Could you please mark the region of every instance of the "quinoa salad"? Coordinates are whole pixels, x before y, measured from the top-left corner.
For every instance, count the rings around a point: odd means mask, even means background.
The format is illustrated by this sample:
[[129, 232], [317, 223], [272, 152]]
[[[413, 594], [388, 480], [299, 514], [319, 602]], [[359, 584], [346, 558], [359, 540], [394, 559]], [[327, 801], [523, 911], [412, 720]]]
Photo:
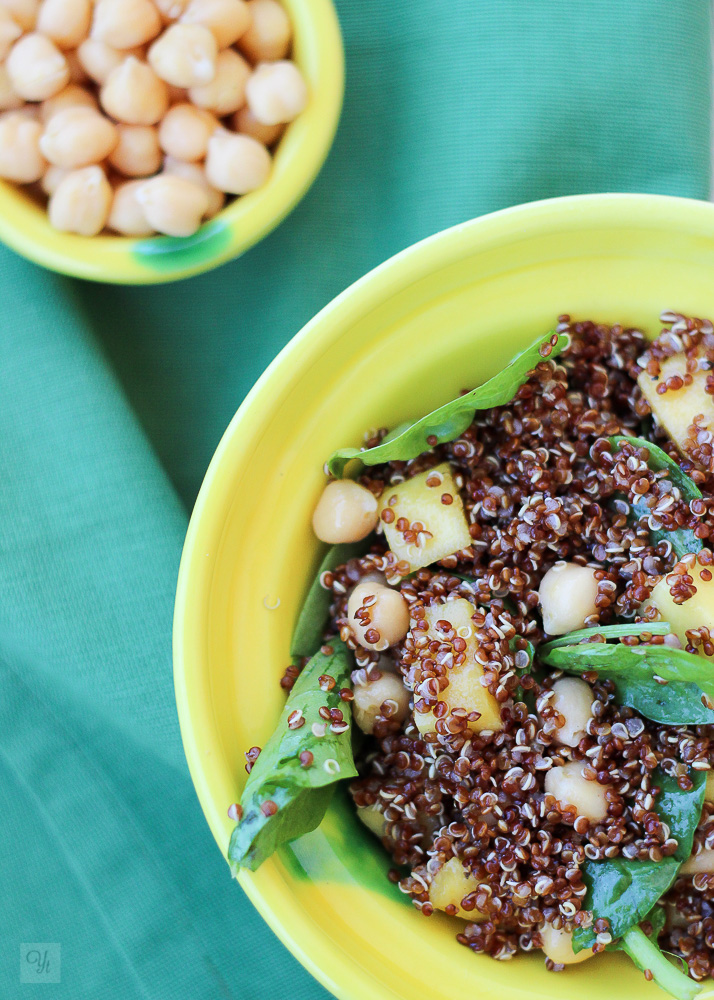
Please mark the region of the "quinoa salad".
[[228, 813], [236, 823], [228, 854], [233, 871], [254, 870], [281, 845], [319, 826], [338, 781], [346, 784], [358, 817], [393, 860], [388, 876], [425, 918], [440, 910], [452, 919], [456, 942], [500, 961], [535, 951], [553, 972], [616, 949], [626, 952], [644, 976], [677, 998], [693, 998], [714, 967], [714, 465], [714, 325], [666, 311], [656, 340], [637, 329], [559, 317], [552, 332], [537, 339], [496, 376], [418, 420], [369, 433], [361, 448], [340, 448], [326, 462], [327, 483], [314, 510], [314, 534], [330, 546], [298, 616], [282, 684], [288, 700], [270, 741], [246, 751], [248, 782]]

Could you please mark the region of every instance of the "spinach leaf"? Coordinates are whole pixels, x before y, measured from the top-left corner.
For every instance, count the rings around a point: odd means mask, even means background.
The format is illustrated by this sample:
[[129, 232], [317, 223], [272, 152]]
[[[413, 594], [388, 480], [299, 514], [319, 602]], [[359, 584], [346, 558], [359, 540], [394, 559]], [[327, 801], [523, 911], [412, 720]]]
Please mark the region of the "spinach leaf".
[[[656, 445], [646, 439], [619, 435], [608, 438], [614, 452], [619, 451], [623, 443], [629, 443], [638, 448], [646, 448], [649, 452], [647, 464], [654, 471], [667, 471], [667, 477], [680, 492], [683, 499], [690, 500], [702, 497], [702, 493], [690, 478], [669, 455]], [[676, 529], [672, 531], [662, 529], [656, 529], [649, 532], [654, 545], [663, 540], [670, 542], [677, 557], [681, 559], [684, 555], [701, 551], [704, 547], [703, 542], [689, 529]], [[649, 518], [652, 513], [645, 500], [630, 502], [631, 510], [637, 518]]]
[[689, 500], [702, 497], [702, 493], [691, 479], [665, 451], [655, 444], [645, 439], [623, 435], [616, 435], [608, 439], [614, 452], [619, 451], [623, 444], [630, 444], [637, 448], [644, 448], [649, 452], [647, 463], [651, 471], [667, 471], [667, 477], [680, 491], [683, 498]]
[[591, 643], [555, 647], [543, 652], [543, 646], [539, 651], [541, 661], [554, 668], [579, 675], [591, 671], [614, 683], [617, 701], [634, 709], [647, 718], [666, 725], [701, 725], [714, 723], [714, 711], [703, 704], [702, 697], [714, 700], [714, 670], [708, 659], [682, 650], [666, 646], [628, 646], [621, 644]]
[[323, 573], [334, 569], [352, 559], [363, 555], [370, 547], [369, 538], [355, 543], [339, 544], [331, 547], [322, 560], [299, 615], [291, 638], [290, 655], [294, 657], [312, 656], [322, 643], [333, 595], [321, 585], [320, 579]]
[[[339, 690], [350, 685], [351, 654], [338, 637], [328, 640], [333, 652], [318, 651], [306, 666], [293, 687], [276, 729], [254, 764], [241, 797], [242, 817], [233, 831], [227, 856], [234, 875], [243, 867], [254, 871], [282, 844], [316, 828], [322, 820], [336, 782], [356, 775], [351, 742], [351, 725], [342, 732], [336, 732], [318, 715], [321, 706], [342, 711], [346, 722], [351, 722], [350, 703], [340, 700]], [[299, 710], [305, 722], [297, 728], [288, 727], [288, 718]], [[333, 678], [335, 685], [328, 691], [321, 689], [319, 679], [322, 675]], [[299, 758], [305, 750], [314, 756], [309, 766], [304, 766]], [[268, 816], [263, 810], [267, 803], [273, 803], [278, 811], [267, 805]]]
[[[676, 780], [658, 769], [654, 776], [654, 782], [660, 789], [656, 804], [656, 810], [660, 818], [669, 828], [672, 836], [678, 840], [678, 848], [674, 854], [657, 862], [630, 860], [621, 857], [605, 861], [586, 861], [583, 866], [584, 881], [588, 888], [582, 909], [592, 911], [594, 920], [605, 918], [610, 921], [610, 932], [614, 939], [623, 937], [626, 931], [646, 919], [657, 902], [672, 884], [682, 863], [691, 853], [693, 838], [701, 815], [707, 778], [704, 772], [692, 771], [690, 776], [694, 786], [690, 791], [681, 791]], [[577, 952], [596, 943], [593, 928], [577, 928], [573, 935], [573, 948]]]
[[[329, 472], [336, 477], [342, 477], [348, 463], [357, 458], [363, 463], [370, 466], [389, 461], [406, 461], [416, 457], [436, 444], [452, 441], [465, 431], [473, 420], [476, 411], [506, 404], [512, 401], [517, 391], [540, 362], [557, 357], [569, 344], [568, 335], [551, 333], [545, 338], [541, 337], [519, 355], [502, 371], [477, 388], [445, 404], [413, 423], [401, 424], [378, 445], [371, 449], [343, 448], [335, 451], [328, 461]], [[557, 338], [553, 345], [550, 338]]]
[[647, 936], [656, 941], [664, 928], [666, 921], [666, 911], [663, 906], [655, 905], [645, 919], [651, 926], [651, 931]]
[[643, 633], [648, 633], [652, 635], [665, 635], [671, 633], [671, 625], [665, 621], [655, 623], [628, 623], [595, 627], [573, 631], [550, 641], [540, 646], [538, 651], [542, 654], [548, 652], [552, 649], [567, 645], [571, 645], [596, 636], [602, 636], [604, 639], [639, 635]]
[[703, 987], [669, 962], [656, 943], [656, 934], [650, 938], [645, 935], [641, 928], [634, 926], [626, 931], [617, 947], [629, 956], [638, 969], [651, 972], [654, 980], [660, 988], [677, 1000], [694, 1000]]

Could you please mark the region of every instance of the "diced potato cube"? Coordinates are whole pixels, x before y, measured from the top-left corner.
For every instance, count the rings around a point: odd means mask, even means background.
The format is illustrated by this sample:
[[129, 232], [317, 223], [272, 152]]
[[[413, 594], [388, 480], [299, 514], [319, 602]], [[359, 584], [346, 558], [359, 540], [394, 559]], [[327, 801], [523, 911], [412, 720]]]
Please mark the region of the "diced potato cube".
[[357, 807], [357, 815], [361, 822], [376, 836], [381, 839], [385, 835], [386, 821], [384, 815], [376, 805], [361, 807]]
[[[383, 510], [391, 510], [394, 516], [390, 523], [382, 522], [389, 546], [399, 560], [405, 560], [413, 571], [440, 560], [471, 545], [471, 538], [461, 499], [449, 463], [444, 463], [397, 485], [385, 489], [380, 502], [380, 517]], [[401, 519], [405, 519], [407, 526], [397, 527]]]
[[690, 876], [702, 873], [707, 874], [714, 872], [714, 850], [710, 849], [704, 849], [697, 854], [690, 856], [682, 865], [677, 875]]
[[710, 802], [714, 802], [714, 772], [710, 770], [706, 772], [705, 801]]
[[454, 905], [458, 911], [456, 915], [473, 922], [480, 922], [486, 920], [486, 916], [476, 909], [469, 911], [464, 910], [461, 905], [462, 900], [471, 893], [477, 890], [480, 884], [479, 880], [465, 868], [460, 858], [455, 857], [447, 861], [436, 873], [433, 877], [429, 889], [429, 899], [434, 907], [444, 911], [448, 905]]
[[[356, 811], [359, 819], [375, 836], [381, 840], [386, 835], [387, 821], [385, 816], [376, 803], [370, 806], [358, 807]], [[416, 818], [423, 834], [423, 843], [426, 848], [431, 845], [435, 831], [441, 824], [436, 816], [417, 811]]]
[[[480, 683], [485, 671], [476, 658], [478, 647], [474, 634], [473, 614], [475, 610], [474, 606], [463, 598], [426, 607], [425, 616], [429, 627], [426, 634], [429, 638], [448, 643], [442, 631], [437, 628], [437, 621], [449, 621], [459, 637], [466, 641], [465, 661], [449, 670], [449, 685], [440, 693], [440, 700], [446, 703], [450, 711], [459, 708], [480, 713], [480, 718], [468, 725], [473, 732], [485, 730], [497, 731], [503, 727], [498, 703], [492, 694]], [[415, 712], [415, 722], [421, 733], [434, 731], [435, 723], [433, 712], [421, 713]]]
[[684, 647], [687, 643], [686, 630], [706, 626], [714, 638], [714, 576], [708, 580], [701, 578], [701, 569], [707, 569], [710, 573], [713, 568], [702, 566], [697, 559], [689, 570], [696, 588], [696, 593], [682, 604], [675, 604], [665, 577], [661, 578], [654, 588], [646, 605], [655, 605], [661, 619], [668, 622]]
[[689, 436], [688, 431], [696, 416], [703, 415], [704, 419], [701, 426], [710, 431], [714, 431], [714, 398], [705, 391], [705, 384], [710, 371], [700, 370], [693, 374], [692, 384], [677, 390], [669, 390], [663, 394], [657, 394], [657, 386], [674, 374], [683, 376], [686, 372], [686, 357], [683, 352], [664, 360], [661, 364], [660, 376], [654, 377], [643, 371], [638, 378], [638, 384], [658, 423], [663, 427], [682, 454], [686, 454], [685, 443]]

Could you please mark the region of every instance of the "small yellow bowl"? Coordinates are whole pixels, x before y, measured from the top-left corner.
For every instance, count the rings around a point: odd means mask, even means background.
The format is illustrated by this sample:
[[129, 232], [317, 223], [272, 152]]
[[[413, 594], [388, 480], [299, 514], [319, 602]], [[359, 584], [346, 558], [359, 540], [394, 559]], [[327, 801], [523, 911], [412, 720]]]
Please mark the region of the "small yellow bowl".
[[[322, 464], [335, 447], [359, 444], [366, 428], [392, 425], [427, 412], [465, 387], [482, 383], [536, 336], [550, 330], [558, 313], [641, 326], [655, 335], [660, 311], [669, 308], [700, 316], [714, 316], [714, 205], [656, 196], [604, 195], [559, 199], [511, 209], [453, 228], [409, 249], [362, 279], [321, 312], [280, 354], [253, 389], [228, 428], [209, 469], [190, 524], [179, 575], [174, 634], [175, 685], [185, 751], [201, 804], [220, 849], [225, 855], [232, 827], [226, 809], [238, 798], [245, 779], [243, 751], [267, 740], [285, 699], [277, 681], [288, 663], [291, 628], [321, 554], [309, 521], [324, 480]], [[609, 954], [556, 975], [546, 972], [542, 957], [524, 955], [504, 964], [473, 954], [454, 940], [459, 921], [419, 915], [385, 876], [391, 864], [375, 839], [357, 822], [344, 793], [338, 793], [321, 827], [271, 858], [255, 874], [241, 874], [240, 883], [278, 936], [322, 984], [343, 1000], [449, 1000], [474, 993], [489, 1000], [647, 999], [663, 996], [624, 957]]]
[[99, 236], [90, 238], [59, 232], [49, 225], [46, 209], [16, 185], [0, 181], [0, 240], [25, 257], [52, 270], [85, 279], [118, 284], [150, 284], [176, 280], [207, 271], [242, 254], [276, 227], [306, 193], [319, 171], [331, 147], [340, 114], [344, 89], [344, 57], [339, 25], [331, 0], [281, 0], [290, 14], [294, 30], [293, 56], [308, 82], [311, 98], [307, 108], [288, 128], [275, 151], [273, 171], [267, 183], [258, 190], [231, 202], [227, 207], [189, 238]]

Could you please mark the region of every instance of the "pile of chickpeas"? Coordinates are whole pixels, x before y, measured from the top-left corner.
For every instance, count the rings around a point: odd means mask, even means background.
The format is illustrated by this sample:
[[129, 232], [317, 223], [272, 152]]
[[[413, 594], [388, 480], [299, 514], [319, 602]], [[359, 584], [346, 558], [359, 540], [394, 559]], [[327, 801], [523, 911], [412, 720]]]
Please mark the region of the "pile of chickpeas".
[[59, 230], [92, 237], [107, 228], [125, 236], [146, 236], [157, 233], [186, 238], [222, 209], [227, 195], [242, 196], [264, 185], [272, 168], [270, 149], [307, 104], [308, 90], [299, 69], [289, 58], [293, 33], [287, 13], [278, 0], [0, 0], [0, 177], [32, 188], [48, 201], [49, 222]]

